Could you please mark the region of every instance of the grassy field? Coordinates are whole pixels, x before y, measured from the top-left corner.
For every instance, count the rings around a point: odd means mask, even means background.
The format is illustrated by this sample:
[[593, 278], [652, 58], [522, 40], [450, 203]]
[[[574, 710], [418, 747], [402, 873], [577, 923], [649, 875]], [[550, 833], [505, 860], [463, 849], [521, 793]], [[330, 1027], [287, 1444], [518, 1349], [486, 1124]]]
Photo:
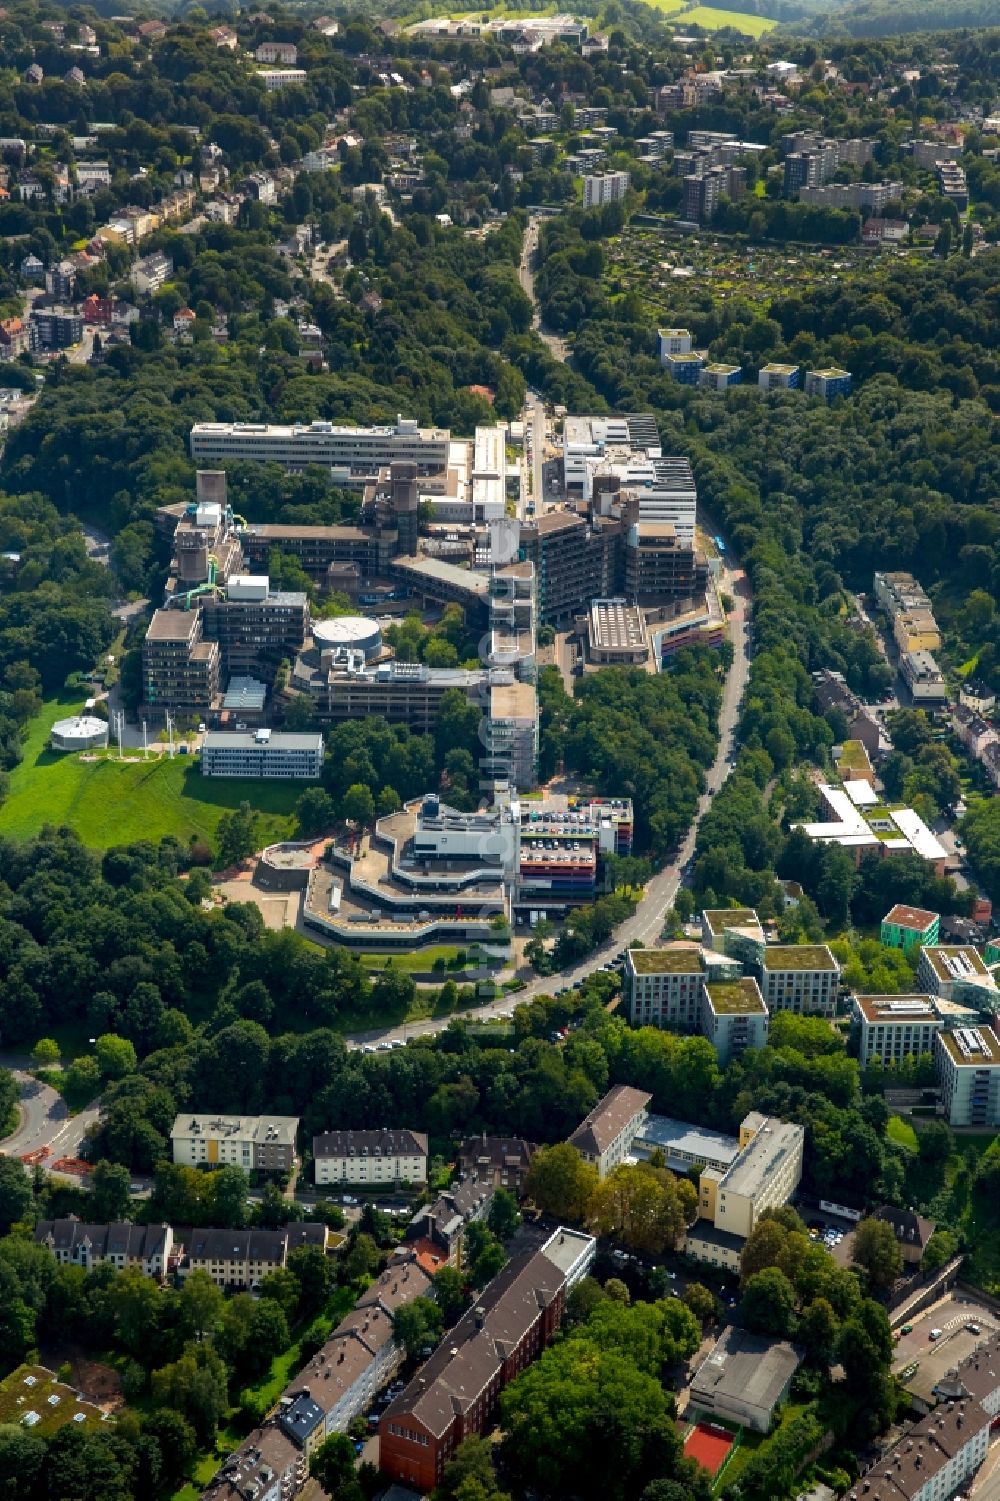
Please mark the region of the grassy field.
[[696, 25], [709, 30], [714, 30], [730, 27], [755, 38], [762, 36], [777, 25], [776, 21], [763, 17], [716, 8], [706, 5], [699, 5], [677, 17], [685, 25]]
[[887, 1126], [887, 1135], [891, 1141], [904, 1148], [914, 1152], [918, 1151], [918, 1142], [916, 1133], [913, 1127], [909, 1122], [898, 1116], [890, 1116]]
[[80, 709], [79, 694], [61, 694], [47, 700], [40, 715], [31, 724], [21, 764], [12, 772], [10, 795], [0, 810], [0, 833], [28, 839], [46, 823], [72, 826], [90, 847], [101, 849], [142, 839], [156, 841], [170, 833], [186, 844], [193, 836], [211, 841], [222, 814], [247, 799], [262, 815], [261, 832], [265, 843], [293, 833], [293, 809], [302, 789], [296, 785], [253, 780], [205, 779], [187, 756], [123, 762], [109, 757], [90, 761], [49, 751], [48, 738], [52, 723]]
[[646, 3], [663, 14], [668, 15], [681, 11], [684, 7], [685, 0], [646, 0]]

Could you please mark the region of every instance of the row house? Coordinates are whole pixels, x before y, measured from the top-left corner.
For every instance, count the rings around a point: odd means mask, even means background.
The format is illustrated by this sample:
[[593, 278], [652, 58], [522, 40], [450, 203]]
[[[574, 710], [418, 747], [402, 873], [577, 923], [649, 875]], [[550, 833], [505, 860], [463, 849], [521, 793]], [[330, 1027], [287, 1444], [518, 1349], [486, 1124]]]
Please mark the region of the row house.
[[554, 1337], [562, 1321], [566, 1292], [592, 1265], [595, 1249], [594, 1238], [560, 1227], [537, 1252], [514, 1257], [484, 1291], [401, 1394], [388, 1406], [380, 1422], [380, 1466], [393, 1480], [426, 1493], [440, 1483], [446, 1465], [463, 1439], [486, 1431], [495, 1417], [502, 1389], [537, 1358]]
[[126, 1221], [109, 1224], [87, 1224], [72, 1216], [63, 1219], [37, 1221], [33, 1241], [49, 1251], [60, 1265], [80, 1266], [87, 1272], [99, 1265], [108, 1264], [120, 1271], [136, 1267], [146, 1276], [160, 1280], [166, 1275], [174, 1250], [173, 1228], [166, 1224], [136, 1225]]
[[192, 1231], [187, 1251], [179, 1269], [183, 1277], [197, 1270], [204, 1271], [216, 1285], [226, 1290], [256, 1289], [265, 1277], [284, 1268], [292, 1251], [302, 1246], [314, 1246], [326, 1252], [329, 1242], [329, 1232], [324, 1224], [294, 1223], [275, 1230], [206, 1228]]

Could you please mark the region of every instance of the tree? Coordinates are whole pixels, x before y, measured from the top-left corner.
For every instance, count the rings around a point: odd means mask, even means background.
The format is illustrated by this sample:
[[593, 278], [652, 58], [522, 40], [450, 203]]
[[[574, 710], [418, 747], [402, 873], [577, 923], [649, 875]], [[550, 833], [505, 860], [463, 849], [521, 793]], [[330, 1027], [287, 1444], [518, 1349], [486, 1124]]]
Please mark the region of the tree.
[[690, 1282], [683, 1293], [683, 1300], [685, 1304], [703, 1325], [713, 1321], [717, 1315], [717, 1299], [710, 1289], [700, 1282]]
[[334, 1496], [340, 1501], [363, 1501], [363, 1493], [356, 1477], [356, 1459], [353, 1441], [345, 1434], [338, 1433], [330, 1436], [310, 1454], [309, 1473], [327, 1495]]
[[795, 1291], [787, 1276], [778, 1267], [769, 1267], [752, 1275], [744, 1284], [740, 1305], [741, 1320], [753, 1331], [783, 1337], [792, 1333], [796, 1300]]
[[244, 1169], [236, 1164], [227, 1164], [211, 1176], [211, 1191], [213, 1211], [213, 1223], [226, 1228], [241, 1228], [247, 1224], [249, 1215], [248, 1206], [249, 1178]]
[[341, 804], [341, 812], [344, 819], [355, 824], [360, 828], [370, 825], [373, 821], [375, 812], [373, 795], [370, 788], [360, 783], [354, 783], [346, 789]]
[[467, 1298], [464, 1277], [452, 1266], [444, 1266], [436, 1273], [432, 1289], [434, 1298], [441, 1310], [444, 1321], [449, 1326], [456, 1321], [466, 1306]]
[[852, 1262], [866, 1273], [872, 1285], [879, 1288], [886, 1288], [892, 1285], [902, 1270], [902, 1253], [893, 1228], [890, 1222], [872, 1219], [866, 1219], [859, 1222], [855, 1232], [852, 1254]]
[[61, 1052], [59, 1045], [54, 1039], [46, 1037], [38, 1040], [32, 1050], [32, 1063], [38, 1069], [51, 1067], [60, 1060]]
[[91, 1055], [80, 1055], [73, 1061], [65, 1072], [65, 1083], [68, 1093], [76, 1100], [90, 1100], [96, 1094], [100, 1084], [100, 1069], [96, 1058]]
[[157, 1444], [162, 1458], [163, 1476], [168, 1483], [180, 1481], [188, 1472], [194, 1461], [197, 1451], [197, 1440], [191, 1424], [181, 1414], [162, 1408], [143, 1416], [141, 1428], [143, 1435], [153, 1439]]
[[517, 1228], [520, 1222], [516, 1198], [506, 1189], [499, 1187], [495, 1190], [488, 1216], [488, 1225], [493, 1234], [501, 1241], [509, 1239]]
[[821, 1297], [816, 1299], [804, 1309], [799, 1322], [797, 1338], [807, 1351], [811, 1360], [816, 1364], [825, 1365], [832, 1361], [836, 1347], [839, 1323], [833, 1308], [827, 1299]]
[[696, 1213], [697, 1193], [690, 1181], [677, 1179], [666, 1170], [645, 1163], [633, 1166], [621, 1164], [594, 1188], [588, 1207], [590, 1220], [598, 1231], [637, 1251], [654, 1254], [673, 1247]]
[[421, 1297], [397, 1309], [393, 1321], [394, 1338], [404, 1348], [408, 1357], [416, 1358], [425, 1346], [435, 1346], [440, 1337], [443, 1324], [442, 1309], [430, 1299]]
[[91, 1192], [91, 1208], [96, 1223], [112, 1223], [122, 1221], [128, 1218], [131, 1206], [131, 1174], [126, 1166], [101, 1159], [94, 1167], [89, 1179]]
[[220, 1319], [224, 1300], [222, 1292], [203, 1269], [194, 1269], [185, 1280], [179, 1303], [179, 1323], [186, 1336], [200, 1341], [216, 1327]]
[[296, 805], [296, 813], [300, 834], [309, 835], [323, 832], [331, 827], [335, 816], [335, 806], [329, 795], [321, 787], [310, 787], [302, 794]]
[[582, 1222], [598, 1184], [598, 1176], [596, 1168], [584, 1160], [578, 1151], [567, 1143], [562, 1143], [546, 1148], [542, 1148], [535, 1154], [526, 1176], [524, 1185], [525, 1197], [529, 1199], [541, 1210], [561, 1220]]
[[953, 1233], [939, 1228], [932, 1234], [924, 1251], [921, 1261], [921, 1269], [928, 1272], [940, 1269], [955, 1255], [958, 1248], [957, 1238]]
[[135, 1047], [129, 1040], [111, 1033], [98, 1036], [95, 1046], [95, 1054], [102, 1079], [108, 1080], [121, 1078], [136, 1071], [138, 1062]]
[[5, 1235], [13, 1223], [27, 1218], [32, 1206], [32, 1191], [31, 1180], [25, 1168], [18, 1158], [11, 1157], [0, 1157], [0, 1228]]
[[162, 1302], [160, 1291], [153, 1280], [145, 1276], [139, 1268], [129, 1267], [122, 1272], [112, 1287], [110, 1299], [114, 1315], [116, 1338], [128, 1352], [138, 1357], [150, 1348], [159, 1324]]
[[220, 817], [216, 830], [216, 844], [219, 866], [223, 868], [237, 864], [255, 853], [258, 847], [258, 834], [259, 816], [248, 801], [242, 801], [237, 809]]

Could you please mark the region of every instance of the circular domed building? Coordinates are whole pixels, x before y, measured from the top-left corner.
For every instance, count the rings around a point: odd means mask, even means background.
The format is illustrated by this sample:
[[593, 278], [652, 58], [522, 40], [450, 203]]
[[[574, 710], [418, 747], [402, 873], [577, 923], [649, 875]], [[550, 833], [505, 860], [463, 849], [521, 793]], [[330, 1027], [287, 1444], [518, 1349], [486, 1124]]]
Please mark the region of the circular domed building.
[[50, 734], [50, 746], [54, 751], [68, 752], [107, 748], [109, 727], [107, 722], [94, 716], [84, 714], [63, 719], [53, 724]]

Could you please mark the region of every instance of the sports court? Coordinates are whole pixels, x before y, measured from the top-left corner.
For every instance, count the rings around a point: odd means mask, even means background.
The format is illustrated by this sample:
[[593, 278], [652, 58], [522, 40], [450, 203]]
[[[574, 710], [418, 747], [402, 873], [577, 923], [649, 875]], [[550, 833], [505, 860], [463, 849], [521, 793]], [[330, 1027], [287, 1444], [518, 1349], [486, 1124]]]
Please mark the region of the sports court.
[[719, 1472], [735, 1442], [734, 1435], [726, 1429], [701, 1420], [692, 1426], [684, 1439], [683, 1450], [686, 1457], [694, 1459], [714, 1477]]

